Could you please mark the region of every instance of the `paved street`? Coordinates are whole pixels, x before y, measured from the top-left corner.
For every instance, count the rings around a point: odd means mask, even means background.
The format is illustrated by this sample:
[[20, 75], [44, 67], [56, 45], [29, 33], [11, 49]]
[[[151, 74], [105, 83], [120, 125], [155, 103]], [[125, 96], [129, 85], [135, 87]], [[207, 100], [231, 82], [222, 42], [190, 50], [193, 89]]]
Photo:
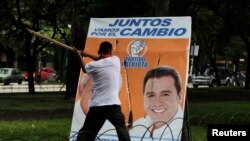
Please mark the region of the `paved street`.
[[[24, 92], [28, 92], [28, 82], [24, 81], [22, 84], [12, 83], [8, 84], [10, 85], [5, 85], [2, 83], [0, 83], [0, 93], [7, 93]], [[66, 84], [65, 86], [62, 82], [62, 84], [51, 84], [45, 83], [39, 84], [35, 83], [35, 91], [38, 92], [45, 92], [58, 91], [62, 91], [62, 92], [66, 91]], [[189, 88], [193, 88], [193, 85], [189, 83], [188, 83], [187, 87]], [[199, 88], [204, 88], [209, 86], [199, 86]]]
[[[193, 88], [193, 85], [190, 83], [188, 83], [187, 87], [189, 88]], [[200, 88], [207, 88], [209, 87], [205, 85], [201, 85], [201, 86], [198, 87]]]
[[[25, 92], [23, 93], [28, 92], [28, 82], [25, 82], [25, 80], [22, 84], [12, 83], [8, 84], [10, 85], [5, 85], [1, 83], [0, 84], [0, 93], [8, 93], [23, 92]], [[43, 92], [60, 91], [66, 91], [66, 87], [63, 83], [61, 84], [49, 84], [45, 83], [43, 84], [39, 84], [35, 83], [35, 91], [38, 92]]]

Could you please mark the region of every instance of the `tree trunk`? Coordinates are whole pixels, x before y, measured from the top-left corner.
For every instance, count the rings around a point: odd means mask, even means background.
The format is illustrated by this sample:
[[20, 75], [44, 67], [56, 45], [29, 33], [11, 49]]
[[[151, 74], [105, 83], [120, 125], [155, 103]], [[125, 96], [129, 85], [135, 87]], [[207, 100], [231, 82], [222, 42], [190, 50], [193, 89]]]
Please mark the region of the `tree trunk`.
[[27, 62], [28, 74], [28, 86], [29, 92], [30, 94], [34, 94], [35, 92], [34, 82], [33, 73], [34, 66], [33, 61], [30, 50], [31, 50], [31, 43], [32, 35], [30, 33], [26, 33], [25, 49]]
[[[76, 95], [78, 83], [78, 81], [80, 70], [80, 65], [78, 61], [77, 60], [78, 58], [71, 52], [69, 52], [67, 68], [66, 81], [66, 93], [65, 98], [69, 98], [77, 96]], [[84, 26], [83, 28], [84, 22], [81, 20], [80, 19], [77, 23], [73, 23], [72, 26], [72, 38], [73, 46], [77, 48], [78, 49], [82, 50], [84, 49], [85, 41], [86, 34], [85, 33]]]

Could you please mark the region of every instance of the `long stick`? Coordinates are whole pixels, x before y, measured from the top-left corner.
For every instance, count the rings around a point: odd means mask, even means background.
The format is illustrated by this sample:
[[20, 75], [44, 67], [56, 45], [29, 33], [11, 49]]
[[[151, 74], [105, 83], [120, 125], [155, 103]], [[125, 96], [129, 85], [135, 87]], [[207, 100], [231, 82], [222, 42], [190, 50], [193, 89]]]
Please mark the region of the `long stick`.
[[54, 44], [69, 50], [73, 51], [73, 48], [56, 40], [53, 39], [45, 36], [28, 28], [26, 28], [29, 32], [39, 37], [47, 40], [53, 43]]

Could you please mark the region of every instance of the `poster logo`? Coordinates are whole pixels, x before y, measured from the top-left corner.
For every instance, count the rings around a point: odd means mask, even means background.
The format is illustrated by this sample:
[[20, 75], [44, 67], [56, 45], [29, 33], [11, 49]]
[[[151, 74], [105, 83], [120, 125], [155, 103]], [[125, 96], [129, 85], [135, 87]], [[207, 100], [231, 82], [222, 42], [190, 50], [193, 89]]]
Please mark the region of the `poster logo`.
[[125, 57], [125, 61], [124, 62], [120, 62], [122, 63], [122, 67], [131, 68], [146, 68], [148, 65], [146, 59], [142, 56], [146, 53], [147, 47], [147, 43], [143, 40], [134, 40], [128, 45], [127, 49], [127, 53], [130, 55]]

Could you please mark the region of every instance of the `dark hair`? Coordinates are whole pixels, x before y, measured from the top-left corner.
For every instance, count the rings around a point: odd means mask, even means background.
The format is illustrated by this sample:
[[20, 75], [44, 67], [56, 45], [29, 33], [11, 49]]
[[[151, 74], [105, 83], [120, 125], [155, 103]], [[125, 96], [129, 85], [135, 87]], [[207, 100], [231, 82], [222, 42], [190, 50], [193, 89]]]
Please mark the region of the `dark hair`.
[[101, 43], [99, 47], [98, 54], [101, 55], [109, 53], [113, 52], [112, 51], [112, 44], [109, 42], [105, 41]]
[[165, 76], [172, 76], [174, 78], [175, 82], [175, 86], [178, 94], [180, 94], [181, 90], [181, 84], [180, 77], [178, 73], [175, 69], [175, 68], [168, 66], [161, 66], [154, 68], [148, 71], [144, 78], [143, 85], [143, 95], [145, 91], [145, 86], [148, 80], [148, 79], [153, 78], [159, 78]]

